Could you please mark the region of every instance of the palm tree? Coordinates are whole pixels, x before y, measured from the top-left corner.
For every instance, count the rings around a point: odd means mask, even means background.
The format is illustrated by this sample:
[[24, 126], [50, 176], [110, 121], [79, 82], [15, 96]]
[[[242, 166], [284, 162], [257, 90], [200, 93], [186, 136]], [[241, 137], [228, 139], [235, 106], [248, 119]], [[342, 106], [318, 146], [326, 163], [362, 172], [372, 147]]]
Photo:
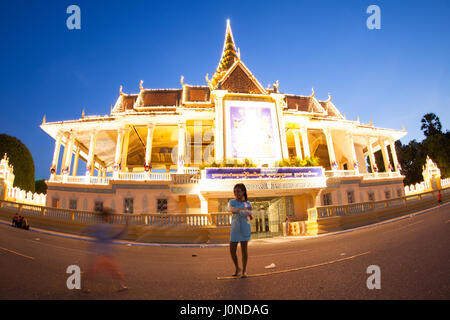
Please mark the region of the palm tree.
[[441, 130], [442, 128], [440, 120], [434, 113], [428, 113], [423, 116], [423, 117], [421, 121], [422, 125], [420, 129], [424, 131], [424, 135], [427, 137], [440, 133], [441, 135], [442, 131]]

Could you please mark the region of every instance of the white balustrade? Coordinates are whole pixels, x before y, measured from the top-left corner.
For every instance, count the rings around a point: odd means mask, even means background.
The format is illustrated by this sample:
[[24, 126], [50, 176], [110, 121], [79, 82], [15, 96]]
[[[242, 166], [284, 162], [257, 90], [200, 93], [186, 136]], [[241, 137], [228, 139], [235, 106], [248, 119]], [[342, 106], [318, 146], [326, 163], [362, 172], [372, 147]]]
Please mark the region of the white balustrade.
[[151, 173], [150, 174], [150, 180], [163, 181], [170, 181], [170, 178], [171, 174], [169, 173], [163, 173], [153, 172]]
[[331, 170], [329, 171], [325, 171], [325, 176], [328, 177], [344, 177], [357, 175], [355, 170]]

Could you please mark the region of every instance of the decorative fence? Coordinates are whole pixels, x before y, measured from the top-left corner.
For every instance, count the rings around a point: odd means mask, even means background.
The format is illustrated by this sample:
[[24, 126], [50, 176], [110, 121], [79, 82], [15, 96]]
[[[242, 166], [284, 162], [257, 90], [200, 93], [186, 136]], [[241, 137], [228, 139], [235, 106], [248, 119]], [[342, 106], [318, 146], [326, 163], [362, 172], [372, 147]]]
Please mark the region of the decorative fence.
[[28, 192], [17, 187], [13, 187], [8, 189], [7, 198], [13, 200], [17, 202], [29, 204], [42, 206], [46, 204], [46, 195], [44, 194], [33, 193], [29, 190]]
[[450, 188], [447, 188], [439, 190], [435, 190], [423, 193], [420, 193], [403, 197], [386, 200], [369, 202], [357, 203], [345, 205], [329, 206], [322, 206], [308, 209], [308, 220], [313, 220], [323, 218], [341, 216], [349, 216], [386, 208], [399, 207], [406, 207], [424, 200], [436, 199], [439, 191], [441, 192], [442, 197], [446, 196], [450, 196]]
[[441, 187], [444, 188], [448, 186], [450, 186], [450, 178], [445, 178], [447, 179], [441, 179]]
[[[127, 223], [131, 225], [156, 225], [160, 226], [167, 225], [186, 225], [198, 227], [213, 226], [229, 226], [231, 223], [231, 213], [223, 212], [225, 213], [195, 214], [111, 214], [110, 219], [110, 223], [115, 224], [122, 225]], [[37, 217], [46, 217], [64, 221], [71, 221], [86, 224], [92, 224], [100, 221], [100, 214], [95, 212], [84, 211], [47, 207], [14, 202], [10, 201], [0, 201], [0, 209], [10, 210], [14, 213], [25, 214]]]
[[427, 181], [422, 181], [421, 183], [417, 183], [414, 185], [407, 186], [403, 189], [405, 189], [405, 195], [409, 195], [421, 193], [425, 192], [431, 189], [430, 183]]

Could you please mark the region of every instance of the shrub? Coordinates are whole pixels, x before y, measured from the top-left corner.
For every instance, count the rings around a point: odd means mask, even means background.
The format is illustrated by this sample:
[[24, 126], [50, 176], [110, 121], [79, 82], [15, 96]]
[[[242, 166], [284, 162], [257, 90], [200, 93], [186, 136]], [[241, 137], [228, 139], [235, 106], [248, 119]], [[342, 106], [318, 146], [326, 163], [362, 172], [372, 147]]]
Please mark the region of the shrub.
[[15, 178], [14, 182], [14, 186], [22, 189], [28, 191], [35, 192], [35, 182], [34, 178], [35, 174], [35, 168], [33, 159], [31, 154], [28, 148], [18, 139], [14, 137], [10, 136], [6, 134], [0, 134], [0, 156], [2, 158], [5, 153], [9, 159], [9, 164], [12, 164], [13, 166]]

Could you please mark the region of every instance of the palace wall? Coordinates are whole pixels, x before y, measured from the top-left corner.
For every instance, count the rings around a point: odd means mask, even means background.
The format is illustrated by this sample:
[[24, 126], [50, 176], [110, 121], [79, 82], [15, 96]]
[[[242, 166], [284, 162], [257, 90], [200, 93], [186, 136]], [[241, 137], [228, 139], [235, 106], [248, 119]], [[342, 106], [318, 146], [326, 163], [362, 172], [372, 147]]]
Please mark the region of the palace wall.
[[[350, 177], [333, 180], [329, 179], [327, 183], [327, 188], [322, 191], [320, 202], [320, 206], [329, 205], [343, 205], [362, 202], [386, 200], [405, 196], [402, 178], [392, 179], [381, 179], [369, 181], [356, 177]], [[324, 198], [324, 194], [330, 194], [331, 199], [331, 203], [325, 203]]]

